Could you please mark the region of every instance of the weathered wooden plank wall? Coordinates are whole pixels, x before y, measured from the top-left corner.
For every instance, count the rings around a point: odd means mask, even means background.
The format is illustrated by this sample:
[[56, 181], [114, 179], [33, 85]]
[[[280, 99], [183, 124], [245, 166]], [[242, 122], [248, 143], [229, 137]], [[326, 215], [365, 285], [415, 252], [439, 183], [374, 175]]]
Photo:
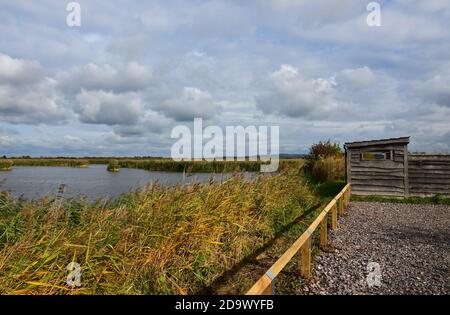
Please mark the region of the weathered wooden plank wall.
[[426, 196], [440, 194], [450, 196], [450, 155], [408, 155], [408, 171], [410, 195], [417, 196]]
[[361, 156], [362, 152], [373, 151], [380, 150], [380, 146], [374, 147], [367, 147], [359, 149], [353, 149], [349, 150], [349, 180], [352, 185], [352, 193], [358, 195], [374, 195], [397, 196], [405, 196], [405, 182], [404, 149], [404, 145], [391, 145], [389, 146], [383, 146], [382, 150], [391, 150], [393, 156], [393, 160], [375, 161], [365, 161], [361, 160]]
[[[373, 195], [407, 197], [412, 196], [430, 196], [440, 194], [450, 197], [450, 155], [412, 155], [408, 153], [409, 137], [396, 138], [347, 143], [345, 145], [347, 157], [347, 181], [352, 184], [352, 194], [359, 195]], [[373, 159], [369, 153], [377, 154], [379, 158]]]

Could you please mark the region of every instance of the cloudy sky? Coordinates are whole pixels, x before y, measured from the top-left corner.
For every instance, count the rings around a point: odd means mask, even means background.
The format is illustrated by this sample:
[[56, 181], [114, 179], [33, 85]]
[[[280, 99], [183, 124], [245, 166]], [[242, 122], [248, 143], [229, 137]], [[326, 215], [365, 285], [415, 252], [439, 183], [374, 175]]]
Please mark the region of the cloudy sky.
[[54, 0], [0, 0], [0, 154], [13, 155], [53, 156], [118, 155], [168, 155], [175, 140], [170, 138], [172, 127], [182, 124], [189, 125], [195, 117], [202, 117], [207, 125], [280, 125], [281, 152], [303, 154], [311, 143], [328, 139], [338, 142], [404, 136], [411, 136], [411, 151], [450, 152], [450, 0], [381, 1], [381, 27], [369, 27], [366, 20], [368, 1], [354, 0], [217, 0], [105, 1], [81, 0], [81, 27], [69, 27], [66, 22], [68, 1]]

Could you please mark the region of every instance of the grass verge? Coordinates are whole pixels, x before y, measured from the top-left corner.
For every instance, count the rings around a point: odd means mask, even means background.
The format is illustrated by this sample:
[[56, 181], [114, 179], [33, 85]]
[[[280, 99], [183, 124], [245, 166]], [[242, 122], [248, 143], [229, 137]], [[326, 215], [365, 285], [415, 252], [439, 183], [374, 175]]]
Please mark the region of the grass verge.
[[402, 203], [407, 204], [441, 204], [450, 205], [450, 197], [445, 197], [441, 195], [437, 195], [432, 197], [415, 197], [401, 198], [377, 196], [361, 196], [351, 195], [351, 201], [374, 202]]

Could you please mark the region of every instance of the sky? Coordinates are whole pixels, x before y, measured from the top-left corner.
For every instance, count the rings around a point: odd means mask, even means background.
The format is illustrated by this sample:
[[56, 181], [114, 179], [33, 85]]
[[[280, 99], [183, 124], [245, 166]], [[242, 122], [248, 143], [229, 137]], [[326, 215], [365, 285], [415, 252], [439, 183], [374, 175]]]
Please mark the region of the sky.
[[450, 0], [409, 1], [405, 0], [377, 1], [381, 6], [381, 26], [369, 26], [367, 6], [370, 1], [352, 0], [232, 0], [96, 1], [80, 0], [81, 25], [73, 28], [66, 23], [68, 1], [55, 0], [25, 1], [0, 0], [0, 154], [10, 156], [124, 156], [147, 155], [168, 156], [175, 139], [170, 138], [172, 127], [191, 124], [195, 117], [202, 117], [204, 125], [231, 126], [280, 126], [280, 152], [285, 153], [306, 153], [310, 144], [327, 139], [341, 144], [351, 141], [411, 136], [410, 151], [450, 153]]

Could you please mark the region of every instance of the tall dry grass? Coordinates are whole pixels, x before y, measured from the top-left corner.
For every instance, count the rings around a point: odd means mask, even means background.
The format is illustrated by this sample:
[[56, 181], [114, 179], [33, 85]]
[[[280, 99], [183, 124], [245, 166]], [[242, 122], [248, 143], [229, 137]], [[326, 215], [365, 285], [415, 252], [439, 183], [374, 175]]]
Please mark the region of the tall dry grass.
[[345, 158], [341, 155], [337, 155], [335, 156], [329, 156], [324, 158], [320, 158], [314, 162], [312, 169], [312, 175], [314, 179], [320, 182], [326, 182], [345, 179]]
[[[57, 198], [46, 198], [28, 202], [11, 200], [6, 194], [0, 195], [0, 294], [176, 294], [195, 293], [211, 283], [224, 272], [263, 245], [285, 226], [315, 202], [315, 197], [311, 194], [297, 168], [284, 166], [285, 170], [276, 175], [261, 175], [250, 181], [240, 176], [235, 176], [223, 183], [195, 184], [190, 186], [164, 187], [154, 184], [141, 191], [127, 194], [115, 201], [90, 204], [82, 200], [63, 201]], [[69, 288], [66, 283], [68, 272], [65, 267], [71, 262], [78, 262], [81, 266], [81, 288]]]

